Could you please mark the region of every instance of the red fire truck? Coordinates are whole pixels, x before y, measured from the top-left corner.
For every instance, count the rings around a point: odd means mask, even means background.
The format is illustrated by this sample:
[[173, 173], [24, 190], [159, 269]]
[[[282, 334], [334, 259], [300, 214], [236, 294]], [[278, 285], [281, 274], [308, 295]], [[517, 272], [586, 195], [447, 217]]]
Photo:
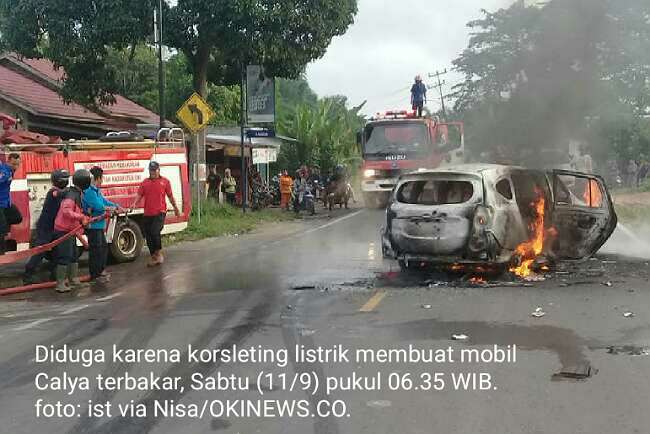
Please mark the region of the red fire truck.
[[430, 169], [442, 166], [461, 163], [464, 159], [464, 139], [463, 124], [459, 122], [441, 122], [435, 118], [418, 118], [415, 113], [406, 111], [390, 111], [371, 118], [357, 138], [361, 146], [363, 159], [361, 188], [366, 205], [370, 207], [385, 207], [391, 192], [402, 174], [423, 169]]
[[[172, 213], [168, 214], [163, 232], [167, 234], [184, 230], [187, 226], [191, 209], [191, 193], [189, 181], [186, 149], [182, 129], [164, 129], [159, 132], [156, 140], [144, 140], [129, 133], [111, 133], [97, 141], [75, 140], [51, 144], [46, 143], [1, 145], [0, 159], [14, 152], [20, 154], [22, 163], [14, 177], [11, 187], [12, 199], [23, 215], [23, 223], [13, 226], [7, 238], [7, 249], [26, 250], [30, 245], [31, 233], [40, 214], [46, 194], [51, 187], [50, 174], [57, 169], [66, 169], [71, 173], [79, 169], [87, 169], [98, 166], [104, 169], [103, 193], [110, 200], [126, 208], [131, 206], [137, 195], [138, 186], [148, 175], [148, 163], [153, 160], [160, 162], [162, 175], [170, 180], [174, 196], [183, 214], [178, 218]], [[137, 209], [127, 216], [114, 216], [107, 227], [107, 238], [113, 258], [119, 262], [131, 261], [138, 257], [144, 245], [144, 240], [140, 226], [143, 209]]]

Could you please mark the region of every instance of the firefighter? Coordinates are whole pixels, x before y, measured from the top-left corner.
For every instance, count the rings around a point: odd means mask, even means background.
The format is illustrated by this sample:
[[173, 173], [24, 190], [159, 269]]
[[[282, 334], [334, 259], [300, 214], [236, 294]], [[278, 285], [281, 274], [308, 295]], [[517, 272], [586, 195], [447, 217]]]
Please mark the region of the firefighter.
[[5, 238], [10, 231], [11, 225], [16, 225], [21, 223], [23, 219], [21, 214], [17, 207], [11, 202], [11, 185], [15, 171], [19, 168], [21, 162], [20, 155], [16, 153], [10, 153], [6, 162], [0, 162], [0, 255], [4, 255], [6, 249]]
[[289, 210], [292, 190], [293, 179], [289, 175], [287, 170], [284, 170], [280, 178], [280, 183], [281, 203], [280, 205], [282, 209]]
[[166, 178], [161, 176], [159, 163], [155, 161], [151, 161], [149, 165], [149, 177], [142, 182], [139, 188], [137, 197], [131, 208], [135, 208], [140, 201], [144, 199], [144, 210], [143, 227], [148, 248], [150, 252], [151, 258], [147, 266], [154, 266], [161, 265], [164, 261], [164, 257], [162, 251], [162, 244], [161, 233], [163, 228], [167, 210], [166, 198], [168, 198], [172, 206], [176, 216], [180, 216], [180, 212], [177, 206], [173, 195], [170, 181]]
[[[73, 177], [73, 186], [66, 188], [63, 193], [61, 203], [54, 222], [54, 238], [59, 239], [80, 226], [87, 226], [91, 219], [83, 213], [82, 205], [83, 191], [89, 188], [91, 184], [91, 173], [83, 168], [74, 172]], [[54, 252], [56, 260], [56, 291], [62, 293], [70, 291], [81, 287], [82, 285], [79, 279], [78, 258], [76, 243], [76, 237], [72, 236], [55, 247]], [[66, 286], [66, 276], [70, 284]]]
[[426, 85], [422, 81], [420, 74], [415, 77], [415, 82], [411, 89], [411, 102], [413, 110], [417, 112], [417, 117], [422, 117], [423, 108], [427, 101], [427, 89]]
[[[52, 187], [48, 192], [44, 201], [42, 210], [36, 225], [36, 237], [33, 245], [36, 247], [44, 245], [54, 241], [54, 222], [58, 212], [63, 196], [63, 190], [68, 186], [70, 175], [67, 170], [58, 169], [53, 172], [51, 176]], [[42, 253], [32, 256], [26, 265], [23, 280], [26, 285], [34, 284], [36, 271], [46, 254]], [[54, 260], [51, 265], [55, 266]]]
[[107, 212], [117, 211], [121, 211], [120, 206], [106, 199], [103, 195], [100, 188], [103, 181], [103, 169], [99, 167], [93, 167], [90, 171], [92, 178], [92, 184], [84, 191], [83, 198], [83, 208], [85, 213], [91, 217], [99, 219], [91, 223], [86, 230], [86, 234], [88, 238], [89, 250], [89, 264], [91, 281], [104, 282], [108, 281], [109, 275], [105, 270], [108, 253], [108, 246], [105, 235], [106, 223], [105, 217]]

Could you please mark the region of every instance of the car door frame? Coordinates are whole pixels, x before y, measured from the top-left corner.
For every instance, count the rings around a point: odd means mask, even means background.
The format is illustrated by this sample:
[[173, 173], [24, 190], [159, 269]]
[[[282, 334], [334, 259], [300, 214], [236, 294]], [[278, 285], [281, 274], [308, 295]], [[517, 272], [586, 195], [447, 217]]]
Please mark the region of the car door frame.
[[[573, 256], [568, 256], [559, 251], [555, 252], [560, 259], [575, 260], [584, 260], [596, 254], [600, 248], [604, 245], [616, 228], [618, 221], [611, 195], [603, 178], [598, 175], [574, 171], [556, 169], [549, 172], [553, 197], [552, 216], [553, 225], [558, 231], [557, 235], [558, 239], [569, 236], [562, 227], [560, 220], [561, 215], [573, 215], [584, 220], [591, 218], [600, 218], [606, 215], [606, 220], [599, 234], [590, 241], [586, 241], [585, 250], [587, 254], [579, 257]], [[595, 180], [599, 185], [601, 190], [603, 206], [598, 208], [571, 204], [562, 204], [558, 203], [557, 194], [560, 176], [569, 176], [577, 178], [586, 178], [590, 181]]]

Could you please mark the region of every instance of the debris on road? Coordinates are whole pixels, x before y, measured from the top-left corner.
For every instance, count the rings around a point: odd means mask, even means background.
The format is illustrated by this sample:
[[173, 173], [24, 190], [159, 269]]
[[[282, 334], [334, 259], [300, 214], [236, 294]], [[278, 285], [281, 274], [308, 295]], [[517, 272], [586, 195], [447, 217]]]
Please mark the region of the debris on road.
[[432, 308], [432, 305], [428, 304], [423, 304], [420, 306], [424, 309], [428, 309], [427, 310]]
[[392, 402], [388, 400], [375, 400], [373, 401], [369, 401], [365, 404], [369, 407], [376, 408], [386, 408], [392, 406]]
[[624, 345], [622, 346], [610, 346], [606, 349], [608, 354], [618, 355], [622, 354], [634, 356], [646, 356], [650, 355], [649, 349], [641, 347], [630, 345]]
[[613, 285], [614, 284], [610, 281], [606, 281], [608, 282], [604, 282], [601, 284], [608, 287], [612, 287]]
[[587, 362], [565, 368], [560, 372], [553, 375], [553, 379], [570, 379], [581, 380], [586, 379], [596, 374], [598, 371], [594, 368]]
[[452, 336], [452, 340], [463, 341], [470, 339], [468, 338], [470, 337], [464, 334], [455, 334], [453, 335]]
[[632, 318], [636, 315], [632, 312], [626, 312], [622, 315], [626, 318]]
[[536, 318], [540, 318], [545, 316], [546, 314], [541, 307], [537, 307], [536, 310], [530, 315]]
[[304, 290], [315, 290], [317, 286], [313, 285], [301, 285], [299, 286], [293, 286], [292, 289], [293, 290], [299, 291]]

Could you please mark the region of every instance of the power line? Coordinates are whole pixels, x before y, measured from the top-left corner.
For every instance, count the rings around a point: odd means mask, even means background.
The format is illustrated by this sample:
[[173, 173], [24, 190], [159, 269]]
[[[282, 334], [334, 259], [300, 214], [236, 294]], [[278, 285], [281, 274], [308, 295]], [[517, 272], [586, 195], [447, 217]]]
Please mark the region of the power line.
[[433, 74], [429, 73], [428, 76], [430, 78], [437, 78], [437, 84], [434, 84], [433, 87], [437, 87], [439, 91], [442, 108], [443, 115], [446, 119], [447, 116], [444, 98], [445, 98], [442, 88], [446, 83], [446, 81], [441, 79], [440, 77], [448, 73], [447, 68], [441, 72], [437, 71]]

